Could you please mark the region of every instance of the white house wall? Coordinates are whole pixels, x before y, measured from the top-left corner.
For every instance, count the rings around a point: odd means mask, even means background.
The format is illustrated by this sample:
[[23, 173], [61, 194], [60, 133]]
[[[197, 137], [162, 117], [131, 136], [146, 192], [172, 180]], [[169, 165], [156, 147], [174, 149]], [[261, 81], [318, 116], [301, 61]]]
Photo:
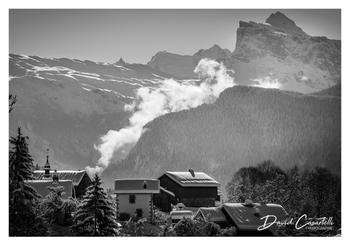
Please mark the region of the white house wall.
[[129, 194], [118, 194], [116, 198], [117, 200], [117, 210], [118, 214], [124, 213], [128, 213], [130, 216], [134, 216], [136, 214], [136, 210], [141, 208], [143, 212], [142, 215], [145, 218], [150, 218], [151, 212], [150, 208], [151, 206], [151, 200], [152, 194], [135, 194], [135, 203], [129, 203]]

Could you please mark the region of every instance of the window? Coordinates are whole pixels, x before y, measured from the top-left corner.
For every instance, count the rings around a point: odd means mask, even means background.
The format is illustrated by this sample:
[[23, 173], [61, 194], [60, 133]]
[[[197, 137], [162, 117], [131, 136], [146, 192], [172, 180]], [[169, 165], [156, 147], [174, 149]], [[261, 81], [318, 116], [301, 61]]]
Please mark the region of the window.
[[134, 194], [130, 194], [132, 195], [129, 195], [129, 202], [130, 204], [134, 204], [136, 199], [135, 195]]
[[138, 208], [140, 209], [136, 209], [136, 213], [137, 217], [140, 217], [138, 218], [142, 217], [143, 213], [142, 209]]

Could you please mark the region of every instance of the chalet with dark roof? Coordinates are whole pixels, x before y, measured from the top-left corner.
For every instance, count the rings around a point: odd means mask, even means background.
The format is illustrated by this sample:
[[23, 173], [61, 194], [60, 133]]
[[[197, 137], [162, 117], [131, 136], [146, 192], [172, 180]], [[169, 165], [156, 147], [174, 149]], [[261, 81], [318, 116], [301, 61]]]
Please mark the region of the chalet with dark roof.
[[[73, 184], [75, 196], [80, 199], [85, 193], [86, 188], [91, 185], [92, 182], [89, 176], [85, 170], [74, 171], [70, 170], [58, 170], [57, 173], [59, 180], [71, 180]], [[46, 178], [45, 171], [41, 170], [35, 170], [33, 175], [35, 180], [45, 180]], [[56, 172], [51, 170], [50, 170], [49, 174], [50, 174], [49, 178], [50, 177]]]
[[46, 182], [33, 182], [36, 181], [47, 181], [46, 183], [54, 181], [52, 180], [55, 175], [59, 182], [67, 181], [71, 181], [73, 185], [74, 189], [71, 196], [78, 198], [82, 198], [85, 193], [87, 187], [91, 185], [92, 181], [91, 179], [85, 170], [77, 170], [79, 171], [71, 170], [51, 170], [48, 152], [46, 158], [46, 163], [43, 168], [43, 170], [39, 170], [38, 164], [33, 173], [33, 181], [30, 181], [36, 186], [41, 186]]
[[[183, 203], [187, 207], [210, 207], [215, 206], [215, 201], [220, 200], [218, 193], [218, 188], [220, 185], [217, 181], [205, 173], [201, 172], [196, 172], [191, 169], [186, 172], [178, 172], [168, 171], [158, 178], [160, 182], [161, 192], [163, 188], [164, 192], [160, 194], [166, 197], [169, 192], [175, 196], [176, 203]], [[156, 203], [156, 206], [160, 208], [163, 211], [167, 211], [169, 207], [168, 204], [160, 203]], [[155, 200], [163, 200], [161, 199], [157, 199], [157, 195]]]

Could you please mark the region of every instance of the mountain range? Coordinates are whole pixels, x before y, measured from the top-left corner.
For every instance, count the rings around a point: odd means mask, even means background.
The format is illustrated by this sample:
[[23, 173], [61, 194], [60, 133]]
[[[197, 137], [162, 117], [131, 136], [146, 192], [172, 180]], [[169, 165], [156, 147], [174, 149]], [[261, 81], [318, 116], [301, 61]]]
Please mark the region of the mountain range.
[[325, 37], [314, 37], [307, 34], [290, 19], [280, 12], [277, 12], [266, 19], [266, 23], [246, 22], [240, 21], [237, 31], [237, 37], [235, 49], [231, 52], [216, 45], [206, 50], [200, 50], [191, 56], [189, 55], [184, 56], [173, 54], [163, 51], [156, 54], [147, 65], [160, 71], [182, 78], [192, 78], [195, 76], [193, 71], [199, 60], [203, 57], [207, 57], [224, 63], [227, 68], [234, 70], [235, 81], [242, 85], [250, 85], [254, 84], [258, 81], [267, 77], [271, 80], [277, 79], [280, 84], [281, 89], [286, 90], [304, 93], [309, 93], [327, 88], [336, 84], [340, 83], [341, 48], [341, 44], [340, 40], [332, 40]]
[[336, 173], [340, 173], [341, 40], [310, 36], [280, 11], [268, 16], [265, 23], [239, 22], [235, 49], [231, 51], [215, 45], [208, 49], [202, 49], [192, 55], [178, 55], [163, 51], [156, 53], [147, 64], [130, 64], [121, 59], [114, 63], [107, 63], [65, 58], [49, 58], [27, 55], [9, 54], [9, 92], [17, 96], [18, 101], [10, 117], [10, 135], [14, 135], [16, 127], [20, 125], [30, 140], [30, 150], [36, 163], [43, 166], [46, 147], [50, 147], [50, 159], [55, 169], [82, 169], [97, 162], [99, 156], [94, 146], [99, 143], [99, 138], [111, 129], [119, 129], [126, 125], [131, 113], [124, 110], [124, 106], [135, 101], [135, 91], [141, 87], [158, 88], [164, 79], [173, 78], [178, 81], [199, 80], [193, 70], [202, 58], [209, 58], [223, 63], [238, 85], [223, 92], [214, 104], [202, 105], [197, 108], [164, 115], [153, 120], [145, 126], [145, 132], [126, 157], [114, 159], [102, 176], [108, 185], [116, 177], [155, 177], [166, 170], [200, 170], [212, 175], [224, 185], [238, 168], [270, 159], [282, 167], [297, 165], [304, 167], [319, 165], [326, 166]]

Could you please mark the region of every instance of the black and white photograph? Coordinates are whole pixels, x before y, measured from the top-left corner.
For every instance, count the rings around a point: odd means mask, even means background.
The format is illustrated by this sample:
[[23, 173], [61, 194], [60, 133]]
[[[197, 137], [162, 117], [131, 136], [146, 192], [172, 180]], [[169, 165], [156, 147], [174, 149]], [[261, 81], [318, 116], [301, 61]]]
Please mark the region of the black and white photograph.
[[3, 192], [8, 215], [7, 237], [233, 237], [322, 237], [342, 237], [342, 189], [342, 112], [342, 43], [342, 8], [327, 8], [243, 9], [235, 8], [201, 9], [199, 4], [197, 9], [162, 9], [8, 8], [8, 15], [8, 104], [4, 121], [8, 118], [8, 178], [8, 190]]

